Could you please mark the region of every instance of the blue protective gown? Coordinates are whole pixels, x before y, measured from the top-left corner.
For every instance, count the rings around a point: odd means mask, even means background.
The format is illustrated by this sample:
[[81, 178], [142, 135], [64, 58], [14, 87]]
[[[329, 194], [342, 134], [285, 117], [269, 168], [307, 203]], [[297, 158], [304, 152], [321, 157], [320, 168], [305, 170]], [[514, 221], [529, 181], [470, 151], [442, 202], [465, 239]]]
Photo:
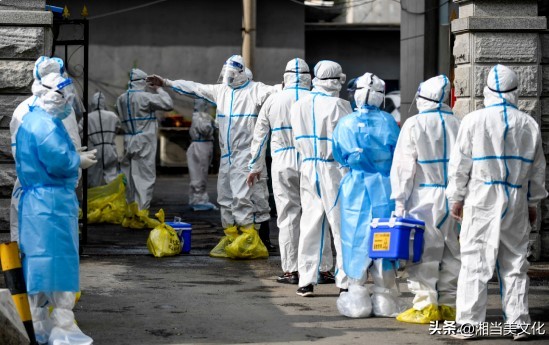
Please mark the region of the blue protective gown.
[[350, 168], [349, 173], [342, 179], [340, 188], [341, 208], [341, 234], [343, 253], [343, 265], [345, 273], [352, 279], [362, 279], [371, 261], [368, 256], [368, 245], [370, 233], [370, 223], [373, 218], [389, 217], [394, 209], [394, 201], [390, 200], [391, 190], [389, 176], [394, 152], [400, 129], [392, 116], [376, 107], [366, 105], [340, 120], [333, 135], [334, 158], [341, 164]]
[[78, 203], [74, 189], [77, 183], [80, 158], [61, 120], [53, 117], [38, 107], [34, 107], [24, 118], [16, 137], [17, 148], [16, 155], [16, 164], [17, 174], [22, 186], [22, 194], [19, 205], [19, 236], [23, 267], [28, 293], [67, 291], [79, 291], [78, 212]]

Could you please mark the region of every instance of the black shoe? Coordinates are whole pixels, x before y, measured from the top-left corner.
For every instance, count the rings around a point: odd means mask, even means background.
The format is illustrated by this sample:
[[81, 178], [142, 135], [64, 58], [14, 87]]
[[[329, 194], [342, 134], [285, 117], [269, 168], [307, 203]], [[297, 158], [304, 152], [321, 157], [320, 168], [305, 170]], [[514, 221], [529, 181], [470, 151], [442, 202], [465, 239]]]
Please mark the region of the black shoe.
[[277, 252], [277, 247], [274, 245], [269, 241], [264, 241], [266, 242], [263, 242], [269, 253], [270, 252]]
[[318, 277], [317, 282], [319, 284], [334, 284], [335, 282], [335, 278], [333, 274], [331, 272], [327, 271], [325, 272], [320, 272]]
[[339, 295], [340, 295], [344, 292], [348, 292], [348, 289], [346, 289], [340, 288], [339, 291]]
[[270, 230], [269, 221], [265, 221], [265, 222], [260, 223], [260, 227], [258, 233], [260, 237], [261, 240], [269, 252], [275, 252], [277, 251], [277, 247], [271, 243], [270, 238]]
[[282, 275], [277, 277], [277, 281], [278, 283], [289, 284], [298, 284], [299, 280], [298, 272], [287, 272]]
[[313, 292], [314, 288], [312, 284], [306, 285], [308, 286], [298, 288], [296, 294], [301, 296], [304, 297], [308, 297], [313, 295]]

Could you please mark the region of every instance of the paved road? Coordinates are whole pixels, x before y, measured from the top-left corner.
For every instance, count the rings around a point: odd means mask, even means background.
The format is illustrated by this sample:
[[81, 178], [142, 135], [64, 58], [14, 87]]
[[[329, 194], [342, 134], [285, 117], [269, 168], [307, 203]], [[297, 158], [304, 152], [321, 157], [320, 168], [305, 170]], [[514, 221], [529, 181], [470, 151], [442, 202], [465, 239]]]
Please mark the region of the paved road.
[[[457, 344], [462, 343], [442, 335], [429, 335], [428, 326], [404, 324], [392, 319], [375, 318], [363, 319], [350, 319], [340, 316], [335, 305], [339, 290], [333, 285], [320, 285], [315, 290], [315, 297], [303, 298], [295, 294], [296, 287], [275, 283], [275, 276], [280, 274], [280, 257], [273, 256], [266, 260], [238, 261], [211, 258], [206, 255], [222, 234], [218, 212], [192, 213], [186, 205], [188, 180], [179, 176], [160, 176], [157, 183], [152, 209], [164, 208], [168, 217], [179, 216], [193, 224], [192, 254], [158, 259], [149, 255], [145, 246], [148, 230], [123, 229], [117, 226], [107, 225], [90, 226], [89, 243], [85, 246], [81, 264], [81, 287], [84, 294], [74, 310], [80, 327], [95, 339], [97, 345], [130, 344], [134, 345], [171, 344], [225, 344], [242, 343], [271, 344], [282, 343], [303, 344], [312, 342], [320, 344]], [[530, 308], [533, 321], [549, 322], [549, 286], [546, 274], [549, 270], [538, 265], [535, 274], [543, 277], [533, 279], [530, 290]], [[490, 285], [488, 320], [494, 322], [502, 321], [498, 283], [493, 281]], [[512, 342], [508, 337], [493, 337], [478, 341], [484, 344], [503, 344]], [[549, 336], [535, 338], [528, 344], [549, 344]], [[411, 303], [411, 296], [402, 280], [399, 285], [407, 302]], [[215, 177], [212, 176], [209, 188], [212, 199], [215, 200]], [[277, 233], [275, 228], [270, 236], [276, 243]], [[0, 276], [0, 286], [5, 285]]]
[[[90, 243], [85, 247], [81, 270], [83, 297], [77, 308], [77, 318], [80, 326], [95, 339], [96, 344], [221, 344], [246, 343], [273, 344], [277, 343], [362, 344], [454, 344], [461, 343], [443, 335], [431, 336], [427, 325], [411, 325], [384, 318], [352, 319], [340, 316], [335, 305], [339, 290], [333, 285], [317, 286], [314, 298], [303, 298], [295, 294], [296, 287], [275, 283], [275, 276], [279, 274], [280, 258], [274, 255], [267, 260], [239, 261], [210, 258], [206, 255], [222, 234], [218, 212], [192, 213], [186, 205], [187, 179], [179, 176], [163, 176], [158, 179], [152, 209], [164, 208], [168, 218], [179, 216], [194, 225], [191, 255], [157, 259], [149, 255], [144, 245], [149, 230], [134, 230], [105, 225], [90, 227]], [[549, 322], [549, 287], [546, 279], [533, 280], [530, 292], [531, 313], [534, 321]], [[493, 281], [490, 285], [488, 320], [493, 322], [502, 321], [498, 283]], [[491, 337], [480, 341], [486, 344], [510, 343], [509, 337]], [[404, 297], [410, 304], [412, 297], [402, 280], [400, 286]], [[215, 177], [212, 176], [209, 188], [212, 200], [215, 200]], [[533, 344], [548, 344], [549, 337], [541, 337], [529, 343]], [[277, 231], [273, 221], [272, 239], [276, 243]]]
[[[80, 327], [93, 337], [97, 344], [218, 344], [251, 343], [268, 344], [285, 343], [300, 344], [313, 342], [321, 344], [459, 344], [445, 335], [430, 336], [427, 325], [412, 325], [385, 318], [351, 319], [339, 315], [336, 306], [338, 289], [333, 285], [321, 285], [316, 288], [314, 297], [304, 298], [295, 294], [296, 287], [275, 282], [274, 277], [279, 271], [279, 257], [272, 257], [266, 260], [238, 261], [211, 258], [198, 255], [156, 259], [150, 256], [135, 255], [131, 256], [85, 256], [82, 260], [82, 284], [83, 296], [76, 309], [76, 314]], [[536, 321], [549, 322], [549, 289], [547, 281], [534, 281], [530, 290], [531, 317]], [[502, 320], [498, 284], [490, 282], [488, 320], [494, 322]], [[480, 341], [485, 344], [510, 344], [509, 338], [491, 337]], [[549, 344], [549, 335], [530, 342], [528, 344]], [[405, 284], [401, 282], [404, 298], [411, 303], [411, 294], [407, 292]]]

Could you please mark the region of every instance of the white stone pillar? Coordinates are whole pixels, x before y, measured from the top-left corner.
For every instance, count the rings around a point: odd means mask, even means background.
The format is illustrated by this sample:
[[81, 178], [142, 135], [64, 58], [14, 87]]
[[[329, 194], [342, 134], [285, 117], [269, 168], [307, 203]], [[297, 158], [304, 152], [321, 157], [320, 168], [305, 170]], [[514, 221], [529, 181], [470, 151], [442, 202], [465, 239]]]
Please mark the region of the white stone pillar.
[[51, 55], [53, 37], [51, 28], [53, 19], [52, 12], [45, 12], [45, 0], [2, 0], [2, 6], [0, 6], [0, 232], [9, 231], [9, 206], [13, 185], [16, 175], [11, 152], [11, 143], [9, 125], [12, 114], [17, 105], [31, 94], [31, 86], [33, 81], [32, 72], [35, 60], [42, 55]]

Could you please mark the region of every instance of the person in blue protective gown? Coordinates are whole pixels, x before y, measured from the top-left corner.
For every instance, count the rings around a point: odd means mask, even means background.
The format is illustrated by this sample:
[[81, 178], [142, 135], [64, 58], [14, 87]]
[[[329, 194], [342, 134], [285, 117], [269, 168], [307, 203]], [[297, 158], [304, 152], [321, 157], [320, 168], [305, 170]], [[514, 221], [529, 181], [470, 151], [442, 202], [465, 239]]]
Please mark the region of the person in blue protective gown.
[[[389, 218], [395, 205], [390, 199], [391, 189], [389, 176], [395, 147], [399, 136], [399, 127], [391, 115], [378, 109], [384, 100], [385, 82], [371, 73], [367, 73], [357, 79], [355, 97], [358, 109], [338, 122], [333, 135], [334, 158], [342, 165], [349, 168], [349, 173], [342, 179], [340, 188], [341, 210], [341, 236], [343, 256], [343, 268], [349, 279], [349, 284], [351, 291], [354, 285], [363, 285], [366, 280], [366, 273], [369, 266], [374, 283], [372, 300], [374, 315], [379, 316], [395, 316], [400, 310], [394, 271], [390, 262], [385, 262], [380, 259], [372, 261], [368, 256], [370, 225], [373, 218]], [[341, 299], [349, 298], [343, 292]]]
[[[66, 88], [72, 81], [53, 72], [42, 79], [42, 85], [34, 91], [39, 97], [30, 111], [25, 115], [16, 135], [16, 167], [22, 190], [19, 206], [19, 235], [23, 269], [38, 342], [53, 344], [92, 344], [92, 339], [83, 334], [75, 323], [72, 310], [79, 287], [78, 203], [74, 187], [77, 182], [79, 167], [85, 169], [96, 163], [95, 151], [77, 152], [62, 122], [72, 111]], [[51, 315], [47, 310], [52, 307]]]

